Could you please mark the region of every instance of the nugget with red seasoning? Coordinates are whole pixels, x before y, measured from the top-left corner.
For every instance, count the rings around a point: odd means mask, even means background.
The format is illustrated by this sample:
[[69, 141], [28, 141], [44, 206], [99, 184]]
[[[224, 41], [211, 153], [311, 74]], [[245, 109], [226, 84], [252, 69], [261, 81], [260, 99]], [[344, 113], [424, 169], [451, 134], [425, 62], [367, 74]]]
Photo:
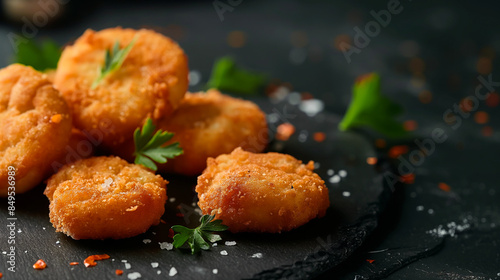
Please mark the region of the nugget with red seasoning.
[[50, 219], [57, 232], [62, 232], [75, 239], [118, 239], [131, 237], [146, 232], [150, 226], [158, 224], [164, 212], [164, 205], [167, 199], [166, 192], [167, 181], [142, 166], [127, 163], [125, 160], [112, 156], [110, 157], [94, 157], [78, 161], [62, 168], [48, 180], [44, 194], [49, 198]]
[[314, 165], [312, 161], [305, 165], [300, 161], [289, 155], [277, 153], [257, 154], [244, 151], [239, 147], [230, 154], [208, 159], [208, 166], [198, 180], [196, 188], [199, 200], [198, 204], [204, 214], [215, 214], [217, 219], [221, 219], [231, 232], [265, 232], [274, 233], [286, 231], [299, 227], [314, 218], [324, 216], [329, 205], [329, 198], [328, 191], [323, 180], [313, 171]]
[[23, 193], [36, 186], [44, 179], [50, 175], [52, 162], [62, 156], [64, 152], [64, 148], [68, 143], [71, 131], [71, 118], [68, 106], [61, 95], [48, 80], [46, 76], [30, 67], [14, 64], [0, 70], [0, 196], [5, 196], [9, 193], [14, 193], [13, 185], [15, 184], [15, 194]]

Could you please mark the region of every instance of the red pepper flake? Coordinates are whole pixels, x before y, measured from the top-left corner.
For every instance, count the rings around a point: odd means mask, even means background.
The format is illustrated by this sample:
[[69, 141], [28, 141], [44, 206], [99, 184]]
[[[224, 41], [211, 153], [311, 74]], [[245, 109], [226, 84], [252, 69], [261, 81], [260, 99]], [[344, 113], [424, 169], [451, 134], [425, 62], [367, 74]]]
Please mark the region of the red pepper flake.
[[99, 255], [92, 255], [88, 257], [84, 260], [84, 263], [85, 267], [92, 267], [97, 265], [98, 264], [94, 261], [109, 259], [110, 257], [110, 256], [106, 254], [103, 254]]
[[365, 260], [371, 264], [376, 260], [370, 259]]
[[173, 238], [175, 234], [175, 233], [171, 227], [169, 230], [168, 236], [169, 238]]
[[165, 223], [167, 222], [162, 219], [160, 219], [160, 222], [164, 224], [167, 224]]
[[116, 276], [117, 275], [122, 275], [123, 274], [123, 270], [117, 269], [115, 271]]
[[40, 259], [33, 265], [33, 266], [34, 269], [38, 270], [42, 270], [46, 268], [47, 266], [47, 265], [44, 260]]
[[0, 272], [0, 278], [4, 277], [3, 276], [2, 272], [1, 274]]
[[412, 120], [408, 120], [403, 123], [403, 128], [407, 131], [413, 131], [417, 129], [418, 125], [416, 121]]
[[439, 188], [444, 191], [448, 192], [452, 189], [451, 188], [448, 184], [442, 182], [441, 181], [438, 185]]
[[486, 137], [488, 137], [492, 136], [493, 132], [493, 128], [490, 126], [484, 126], [482, 129], [482, 135]]
[[493, 92], [489, 94], [485, 102], [488, 107], [495, 107], [499, 105], [500, 103], [500, 95], [498, 93], [494, 92]]
[[184, 217], [184, 214], [180, 213], [176, 213], [176, 216], [179, 217]]
[[55, 114], [57, 115], [53, 115], [51, 118], [51, 122], [53, 123], [57, 123], [56, 124], [60, 123], [62, 119], [62, 115], [60, 114]]
[[411, 173], [407, 174], [401, 176], [401, 181], [406, 184], [413, 184], [415, 180], [415, 174]]
[[487, 112], [481, 111], [479, 111], [474, 114], [474, 119], [476, 123], [480, 124], [484, 124], [488, 122], [489, 118], [489, 116]]
[[366, 160], [366, 162], [370, 165], [375, 165], [377, 163], [378, 159], [375, 157], [368, 157]]
[[282, 141], [286, 141], [293, 135], [295, 131], [295, 127], [292, 124], [288, 123], [282, 123], [284, 124], [280, 124], [277, 128], [276, 137], [276, 139]]
[[380, 149], [381, 149], [386, 147], [386, 141], [384, 139], [378, 138], [380, 139], [376, 139], [375, 144], [376, 147]]
[[471, 111], [474, 107], [474, 101], [467, 97], [461, 100], [459, 105], [461, 110], [465, 113], [467, 113]]
[[317, 142], [323, 142], [326, 138], [326, 134], [323, 132], [316, 132], [315, 134], [314, 132], [313, 139]]
[[408, 153], [409, 149], [410, 148], [406, 145], [397, 145], [399, 146], [394, 146], [390, 148], [389, 153], [389, 157], [393, 158], [397, 158], [401, 155]]
[[421, 103], [426, 104], [430, 103], [432, 100], [432, 94], [431, 92], [427, 90], [424, 90], [419, 93], [418, 97]]
[[79, 262], [70, 262], [69, 264], [72, 266], [79, 265]]

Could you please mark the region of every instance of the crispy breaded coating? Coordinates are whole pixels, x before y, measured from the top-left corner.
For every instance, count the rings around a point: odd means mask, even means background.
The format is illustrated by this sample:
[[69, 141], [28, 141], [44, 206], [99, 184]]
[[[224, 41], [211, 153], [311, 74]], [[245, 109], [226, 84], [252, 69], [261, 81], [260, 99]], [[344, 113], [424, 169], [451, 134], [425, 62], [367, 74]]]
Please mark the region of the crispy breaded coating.
[[[206, 167], [207, 158], [229, 153], [237, 147], [242, 147], [245, 151], [260, 152], [264, 150], [268, 142], [268, 131], [265, 114], [253, 102], [235, 98], [223, 94], [213, 89], [206, 92], [192, 93], [187, 93], [185, 97], [181, 102], [178, 109], [170, 116], [159, 121], [157, 128], [174, 133], [174, 137], [167, 144], [179, 142], [184, 152], [183, 154], [167, 161], [167, 163], [158, 165], [158, 171], [165, 173], [175, 173], [187, 175], [199, 175]], [[133, 162], [134, 143], [131, 141], [113, 150], [113, 153]]]
[[[68, 106], [63, 98], [42, 73], [36, 71], [30, 67], [14, 64], [0, 70], [0, 196], [8, 196], [8, 181], [15, 182], [15, 193], [17, 194], [25, 192], [39, 184], [44, 179], [50, 175], [52, 162], [61, 156], [70, 136], [71, 128], [71, 118]], [[8, 180], [8, 166], [12, 166], [16, 168], [14, 180]]]
[[124, 160], [114, 156], [110, 157], [94, 157], [81, 160], [65, 166], [48, 180], [44, 194], [50, 199], [50, 219], [57, 232], [62, 232], [75, 239], [118, 239], [131, 237], [146, 232], [150, 226], [158, 224], [164, 212], [164, 205], [167, 199], [166, 192], [167, 181], [141, 166], [128, 163]]
[[[135, 129], [141, 126], [148, 117], [157, 120], [172, 113], [183, 97], [188, 87], [188, 71], [187, 58], [182, 49], [172, 40], [156, 32], [144, 29], [138, 30], [124, 29], [117, 27], [96, 32], [92, 30], [88, 30], [70, 46], [65, 48], [59, 61], [54, 83], [66, 99], [73, 112], [74, 122], [75, 127], [85, 131], [100, 130], [104, 132], [103, 145], [109, 147], [119, 144], [132, 137]], [[100, 67], [104, 66], [106, 50], [112, 49], [115, 42], [119, 42], [120, 48], [125, 48], [135, 37], [136, 41], [120, 68], [106, 77], [92, 90], [92, 84], [98, 77]]]
[[306, 166], [300, 161], [289, 155], [276, 153], [256, 154], [237, 148], [230, 154], [208, 159], [208, 166], [198, 180], [196, 188], [199, 200], [198, 204], [204, 214], [215, 214], [217, 219], [221, 219], [231, 232], [265, 232], [274, 233], [291, 230], [300, 226], [314, 218], [324, 216], [329, 205], [328, 191], [322, 179], [313, 171], [314, 165], [311, 160]]

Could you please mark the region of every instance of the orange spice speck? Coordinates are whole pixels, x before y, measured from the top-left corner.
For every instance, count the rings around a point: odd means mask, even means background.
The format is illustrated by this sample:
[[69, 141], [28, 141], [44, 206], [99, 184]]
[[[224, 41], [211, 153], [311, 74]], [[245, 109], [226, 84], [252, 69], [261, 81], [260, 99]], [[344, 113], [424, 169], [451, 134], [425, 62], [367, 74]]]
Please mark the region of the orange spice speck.
[[167, 222], [162, 219], [160, 219], [160, 222], [164, 224], [167, 224], [165, 223]]
[[4, 277], [3, 276], [2, 272], [1, 274], [0, 272], [0, 278]]
[[38, 270], [42, 270], [46, 268], [47, 266], [47, 264], [41, 259], [39, 259], [33, 266], [34, 269]]
[[430, 103], [432, 100], [432, 93], [428, 90], [424, 90], [419, 93], [418, 97], [421, 103], [426, 104]]
[[465, 98], [461, 100], [459, 105], [461, 110], [465, 113], [467, 113], [471, 111], [474, 107], [474, 102], [469, 98]]
[[441, 181], [438, 185], [439, 188], [444, 191], [448, 192], [452, 189], [451, 188], [448, 184], [442, 182]]
[[115, 271], [116, 276], [117, 275], [122, 275], [123, 274], [123, 270], [117, 269]]
[[495, 107], [499, 105], [500, 103], [500, 95], [498, 93], [494, 92], [490, 93], [488, 97], [487, 97], [485, 102], [488, 107]]
[[326, 134], [323, 132], [318, 132], [314, 133], [313, 137], [316, 142], [323, 142], [326, 138]]
[[375, 165], [377, 163], [378, 159], [375, 157], [368, 157], [366, 160], [367, 164], [371, 165]]
[[487, 112], [481, 111], [479, 111], [474, 114], [474, 119], [476, 123], [480, 124], [484, 124], [488, 122], [489, 118], [489, 116]]
[[72, 266], [79, 265], [79, 262], [70, 262], [69, 264]]
[[413, 184], [415, 180], [415, 174], [411, 173], [407, 174], [401, 176], [401, 181], [406, 184]]
[[88, 257], [84, 260], [84, 263], [85, 267], [92, 267], [97, 265], [98, 264], [94, 261], [109, 259], [110, 257], [110, 256], [106, 254], [103, 254], [99, 255], [92, 255]]
[[57, 123], [56, 124], [60, 123], [62, 119], [62, 115], [60, 114], [55, 114], [57, 115], [53, 115], [51, 118], [51, 122], [53, 123]]
[[412, 120], [408, 120], [403, 123], [403, 126], [406, 131], [413, 131], [417, 129], [418, 125], [416, 121]]
[[490, 126], [484, 126], [482, 129], [482, 135], [486, 137], [488, 137], [492, 136], [493, 132], [493, 128]]
[[387, 145], [385, 140], [380, 138], [378, 139], [376, 139], [375, 144], [376, 147], [380, 149], [387, 147], [385, 146]]
[[389, 157], [394, 158], [396, 158], [400, 156], [401, 155], [408, 153], [409, 149], [410, 148], [406, 145], [397, 145], [399, 146], [394, 146], [390, 148], [389, 153]]
[[283, 141], [287, 141], [295, 131], [295, 127], [292, 124], [288, 123], [282, 123], [284, 124], [280, 124], [277, 128], [276, 137], [277, 140]]
[[309, 100], [314, 98], [314, 97], [311, 93], [307, 92], [302, 92], [301, 95], [301, 100]]
[[374, 262], [376, 260], [370, 259], [365, 260], [370, 263], [370, 264]]

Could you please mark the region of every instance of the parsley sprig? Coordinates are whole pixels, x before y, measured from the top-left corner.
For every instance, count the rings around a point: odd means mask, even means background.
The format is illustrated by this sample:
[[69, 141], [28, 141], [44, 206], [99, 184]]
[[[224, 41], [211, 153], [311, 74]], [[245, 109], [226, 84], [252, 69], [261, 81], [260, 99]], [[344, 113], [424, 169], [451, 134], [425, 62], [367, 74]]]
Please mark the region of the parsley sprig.
[[183, 151], [178, 142], [162, 147], [162, 146], [173, 137], [174, 133], [173, 133], [159, 129], [155, 134], [156, 127], [151, 119], [148, 118], [142, 128], [142, 130], [138, 128], [134, 131], [134, 135], [135, 151], [133, 155], [135, 156], [135, 164], [139, 164], [155, 171], [158, 169], [154, 162], [161, 163], [167, 163], [167, 157], [171, 159], [183, 153]]
[[112, 50], [107, 49], [105, 55], [105, 60], [104, 67], [100, 67], [100, 73], [96, 80], [95, 80], [90, 88], [95, 89], [100, 82], [108, 75], [113, 72], [119, 69], [135, 43], [136, 37], [124, 48], [120, 49], [118, 40], [114, 45]]
[[200, 249], [205, 250], [210, 249], [210, 245], [205, 240], [213, 243], [222, 240], [220, 235], [211, 233], [217, 231], [224, 231], [228, 229], [227, 226], [222, 224], [222, 220], [213, 220], [215, 217], [215, 215], [203, 215], [201, 218], [201, 225], [193, 229], [188, 228], [180, 225], [175, 225], [171, 227], [175, 232], [179, 232], [173, 237], [173, 245], [176, 249], [182, 246], [187, 242], [191, 250], [192, 254], [198, 253]]

